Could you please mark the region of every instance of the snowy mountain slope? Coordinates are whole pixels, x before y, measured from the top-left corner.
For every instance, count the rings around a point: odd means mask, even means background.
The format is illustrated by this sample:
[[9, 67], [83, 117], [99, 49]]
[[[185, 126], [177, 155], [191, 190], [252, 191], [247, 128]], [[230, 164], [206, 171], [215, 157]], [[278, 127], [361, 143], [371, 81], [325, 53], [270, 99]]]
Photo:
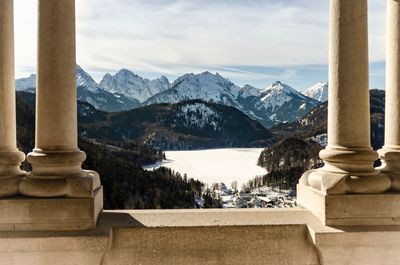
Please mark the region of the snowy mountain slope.
[[305, 96], [293, 88], [278, 81], [273, 84], [262, 91], [254, 87], [247, 85], [241, 88], [218, 74], [212, 74], [207, 72], [198, 75], [192, 74], [185, 75], [177, 79], [173, 84], [171, 88], [160, 93], [146, 100], [142, 105], [150, 105], [160, 103], [176, 103], [181, 101], [199, 99], [235, 107], [267, 127], [275, 125], [281, 122], [291, 122], [303, 116], [311, 109], [318, 105], [318, 101]]
[[161, 92], [170, 88], [170, 84], [168, 79], [164, 76], [154, 80], [145, 79], [126, 69], [122, 69], [114, 75], [106, 74], [100, 83], [100, 86], [105, 90], [111, 93], [117, 93], [122, 94], [131, 99], [136, 100], [143, 102], [149, 98]]
[[102, 89], [101, 88], [93, 78], [85, 71], [78, 65], [77, 64], [76, 73], [76, 77], [77, 87], [84, 87], [91, 92], [99, 92], [97, 91]]
[[262, 91], [260, 95], [260, 102], [263, 104], [257, 107], [263, 107], [267, 110], [273, 112], [280, 107], [294, 98], [306, 99], [306, 97], [296, 90], [288, 85], [284, 84], [279, 81], [277, 81]]
[[[271, 128], [272, 132], [282, 137], [299, 136], [306, 138], [313, 137], [325, 134], [327, 130], [328, 102], [325, 101], [310, 111], [303, 117], [291, 123], [280, 124]], [[381, 90], [373, 89], [369, 91], [370, 95], [371, 132], [371, 143], [374, 150], [380, 149], [384, 143], [384, 124], [385, 102], [385, 91]]]
[[16, 80], [16, 90], [19, 91], [34, 91], [34, 90], [36, 86], [36, 76], [35, 74], [31, 74], [29, 77], [25, 78], [21, 78]]
[[180, 111], [176, 115], [177, 118], [183, 118], [183, 123], [185, 127], [190, 128], [199, 129], [203, 129], [209, 125], [212, 130], [217, 131], [221, 129], [218, 125], [218, 121], [222, 118], [219, 113], [209, 106], [202, 102], [193, 102], [193, 104], [187, 104], [180, 107]]
[[97, 121], [90, 123], [81, 124], [79, 129], [81, 133], [90, 138], [118, 141], [122, 141], [131, 140], [147, 144], [155, 148], [165, 150], [188, 150], [195, 149], [231, 147], [268, 146], [275, 141], [275, 136], [266, 129], [259, 123], [251, 119], [240, 111], [233, 107], [197, 100], [179, 102], [176, 104], [157, 104], [141, 107], [127, 111], [118, 113], [108, 114], [106, 118], [101, 121]]
[[306, 90], [305, 90], [303, 94], [309, 97], [319, 101], [322, 102], [324, 102], [328, 100], [328, 83], [326, 82], [321, 82], [312, 86]]
[[209, 72], [205, 72], [201, 74], [187, 74], [179, 78], [173, 83], [171, 88], [160, 93], [150, 98], [143, 103], [143, 105], [150, 105], [160, 103], [175, 103], [186, 100], [200, 99], [205, 101], [224, 104], [225, 105], [241, 108], [236, 100], [239, 94], [240, 88], [228, 80], [223, 78], [218, 74], [212, 74]]
[[271, 120], [271, 124], [266, 124], [269, 126], [284, 122], [292, 122], [302, 117], [312, 109], [319, 104], [319, 102], [302, 94], [298, 91], [290, 86], [277, 81], [262, 91], [257, 102], [254, 103], [255, 110], [259, 113], [264, 112], [267, 117]]
[[[76, 72], [77, 92], [77, 98], [82, 101], [87, 102], [91, 104], [100, 110], [111, 112], [126, 110], [131, 109], [139, 105], [139, 101], [130, 99], [121, 94], [113, 94], [106, 91], [101, 88], [91, 76], [78, 65], [77, 66]], [[36, 75], [32, 74], [29, 78], [16, 79], [16, 90], [18, 91], [35, 92], [36, 86]]]
[[95, 107], [96, 109], [108, 112], [117, 112], [131, 109], [135, 108], [139, 106], [140, 102], [128, 98], [123, 95], [110, 93], [104, 90], [100, 89], [95, 92], [89, 90], [84, 86], [79, 86], [77, 89], [77, 96], [78, 100], [83, 101], [89, 103]]
[[279, 81], [278, 81], [259, 92], [259, 96], [251, 95], [246, 98], [239, 98], [238, 100], [242, 106], [242, 110], [248, 115], [261, 122], [265, 127], [270, 127], [283, 122], [292, 122], [303, 116], [314, 107], [319, 104], [316, 100], [310, 98], [303, 95], [295, 89]]
[[239, 93], [238, 98], [243, 98], [243, 99], [251, 97], [256, 97], [260, 96], [261, 92], [261, 90], [250, 85], [245, 85], [240, 89]]
[[[240, 87], [219, 75], [206, 72], [199, 74], [186, 74], [179, 78], [171, 85], [166, 77], [153, 80], [145, 79], [124, 68], [114, 75], [106, 74], [99, 85], [90, 75], [77, 65], [77, 77], [78, 99], [89, 103], [101, 110], [111, 112], [127, 110], [137, 107], [163, 103], [173, 104], [188, 100], [201, 100], [235, 107], [251, 118], [258, 121], [267, 128], [282, 122], [291, 122], [301, 117], [316, 106], [319, 102], [302, 94], [295, 89], [278, 81], [263, 90], [247, 85]], [[17, 90], [34, 90], [28, 87], [35, 85], [36, 78], [33, 74], [30, 78], [17, 80]]]

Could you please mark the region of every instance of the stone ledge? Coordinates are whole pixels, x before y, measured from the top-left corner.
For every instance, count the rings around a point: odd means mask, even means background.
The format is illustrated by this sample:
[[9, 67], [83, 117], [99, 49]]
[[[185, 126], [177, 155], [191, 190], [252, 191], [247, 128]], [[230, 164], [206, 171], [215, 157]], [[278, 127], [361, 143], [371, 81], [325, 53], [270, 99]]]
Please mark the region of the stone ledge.
[[381, 225], [400, 225], [400, 194], [392, 194], [388, 193], [382, 194], [362, 194], [330, 195], [326, 195], [319, 191], [307, 185], [298, 184], [297, 189], [297, 203], [302, 206], [310, 210], [313, 214], [319, 218], [322, 223], [328, 226], [338, 226]]
[[349, 264], [361, 265], [372, 264], [397, 265], [400, 258], [400, 226], [361, 226], [329, 227], [322, 225], [316, 217], [307, 210], [297, 208], [293, 209], [268, 209], [156, 210], [104, 211], [100, 217], [95, 231], [0, 232], [0, 264], [28, 264], [32, 265], [47, 264], [57, 265], [88, 264], [239, 264]]
[[301, 208], [287, 208], [283, 209], [204, 209], [200, 210], [196, 209], [172, 210], [129, 210], [103, 211], [98, 222], [98, 230], [108, 229], [110, 227], [195, 227], [210, 226], [265, 225], [304, 225], [311, 222], [317, 225], [318, 221], [309, 211]]
[[93, 198], [51, 198], [15, 197], [0, 199], [0, 231], [51, 231], [74, 230], [94, 230], [95, 228], [98, 215], [102, 209], [103, 193], [100, 187], [95, 193]]

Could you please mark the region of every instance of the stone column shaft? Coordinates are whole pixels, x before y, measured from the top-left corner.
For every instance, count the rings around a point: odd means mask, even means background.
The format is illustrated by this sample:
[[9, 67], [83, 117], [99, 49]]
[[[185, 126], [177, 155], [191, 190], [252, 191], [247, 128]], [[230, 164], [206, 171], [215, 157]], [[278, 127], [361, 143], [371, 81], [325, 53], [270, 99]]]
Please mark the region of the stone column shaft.
[[38, 73], [36, 97], [36, 141], [35, 149], [28, 156], [28, 160], [32, 165], [32, 173], [21, 182], [20, 189], [22, 195], [44, 197], [56, 197], [60, 196], [75, 197], [92, 197], [94, 191], [100, 187], [99, 176], [94, 172], [83, 171], [81, 166], [86, 157], [85, 153], [79, 150], [77, 142], [77, 108], [76, 83], [75, 0], [39, 0], [38, 45]]
[[38, 52], [37, 111], [36, 148], [43, 151], [59, 150], [68, 151], [75, 151], [78, 149], [77, 140], [77, 113], [76, 80], [76, 61], [75, 38], [75, 0], [39, 0], [39, 19]]
[[392, 180], [392, 190], [400, 191], [400, 2], [396, 0], [387, 0], [387, 47], [386, 72], [385, 123], [385, 145], [379, 152], [382, 163], [383, 164], [381, 168], [382, 172], [388, 175]]
[[366, 148], [370, 148], [370, 124], [369, 101], [368, 60], [368, 41], [367, 0], [330, 0], [330, 33], [329, 56], [329, 91], [328, 114], [328, 145], [332, 147]]
[[14, 62], [14, 36], [13, 29], [13, 1], [9, 0], [2, 0], [0, 3], [0, 75], [0, 91], [1, 95], [0, 100], [1, 100], [0, 109], [0, 127], [1, 125], [0, 136], [1, 141], [0, 146], [1, 150], [6, 151], [6, 150], [15, 151], [16, 147], [16, 130], [15, 105]]
[[368, 70], [368, 31], [367, 0], [330, 0], [330, 30], [329, 53], [329, 91], [328, 114], [328, 147], [319, 154], [325, 163], [324, 168], [308, 175], [308, 184], [329, 194], [362, 193], [378, 193], [387, 190], [390, 181], [373, 168], [373, 163], [378, 157], [377, 153], [372, 150], [370, 143], [370, 116]]
[[13, 6], [13, 0], [1, 0], [0, 3], [0, 197], [17, 194], [18, 190], [18, 179], [23, 173], [20, 169], [21, 162], [25, 159], [25, 155], [18, 151], [16, 143], [16, 116], [15, 103], [14, 48]]

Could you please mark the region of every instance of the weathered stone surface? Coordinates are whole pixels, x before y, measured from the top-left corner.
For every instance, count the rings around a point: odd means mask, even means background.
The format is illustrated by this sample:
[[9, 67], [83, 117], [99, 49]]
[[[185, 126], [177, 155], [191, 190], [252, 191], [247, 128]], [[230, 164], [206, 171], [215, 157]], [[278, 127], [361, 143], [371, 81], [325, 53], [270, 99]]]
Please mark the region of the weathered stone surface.
[[394, 191], [400, 191], [400, 38], [400, 3], [396, 0], [387, 0], [387, 40], [386, 45], [387, 57], [386, 62], [387, 64], [386, 71], [385, 124], [385, 145], [379, 152], [382, 163], [381, 171], [392, 179], [391, 188]]
[[386, 191], [390, 188], [391, 182], [389, 178], [373, 168], [374, 161], [378, 158], [377, 152], [372, 150], [370, 142], [369, 86], [368, 69], [368, 29], [367, 0], [352, 1], [342, 0], [330, 0], [329, 78], [328, 130], [328, 145], [325, 150], [321, 151], [320, 156], [325, 162], [324, 168], [319, 170], [310, 172], [303, 175], [301, 182], [327, 194], [350, 194], [355, 193], [366, 194], [381, 193]]
[[221, 264], [361, 264], [366, 265], [370, 264], [395, 265], [400, 258], [398, 250], [400, 246], [400, 226], [358, 226], [333, 228], [322, 225], [309, 211], [302, 209], [283, 209], [217, 210], [169, 210], [107, 211], [102, 213], [96, 230], [92, 232], [57, 231], [53, 232], [0, 232], [0, 264], [69, 264]]
[[17, 150], [16, 139], [16, 121], [15, 98], [14, 51], [13, 0], [4, 0], [0, 2], [0, 197], [12, 196], [18, 194], [18, 184], [19, 180], [25, 173], [19, 169], [21, 162], [25, 159], [25, 155]]
[[[342, 0], [330, 0], [330, 10], [329, 83], [328, 128], [328, 146], [320, 152], [320, 157], [324, 160], [325, 164], [323, 168], [309, 171], [303, 174], [297, 188], [298, 204], [308, 209], [320, 219], [323, 224], [330, 225], [399, 225], [400, 209], [397, 205], [400, 200], [400, 194], [386, 194], [392, 184], [392, 180], [389, 176], [374, 168], [374, 162], [378, 157], [377, 151], [372, 150], [370, 142], [370, 130], [368, 64], [368, 25], [367, 0], [352, 1]], [[400, 106], [397, 104], [396, 108], [399, 112]]]
[[[282, 225], [275, 226], [258, 226], [192, 227], [178, 228], [180, 227], [158, 228], [115, 229], [113, 233], [113, 242], [110, 249], [104, 257], [104, 264], [128, 264], [127, 261], [132, 261], [136, 264], [319, 264], [317, 252], [307, 239], [307, 227], [303, 225], [290, 226]], [[130, 240], [136, 238], [141, 240]]]
[[327, 195], [320, 191], [306, 185], [299, 184], [297, 188], [298, 193], [297, 204], [309, 210], [319, 218], [322, 223], [328, 226], [356, 226], [365, 225], [369, 226], [374, 225], [400, 225], [400, 194], [395, 193], [391, 194], [387, 193], [383, 194], [357, 194], [335, 195]]
[[40, 198], [18, 197], [5, 198], [0, 200], [0, 231], [46, 231], [51, 230], [55, 231], [70, 230], [94, 230], [97, 220], [98, 215], [102, 209], [103, 201], [103, 192], [101, 187], [94, 194], [93, 198]]

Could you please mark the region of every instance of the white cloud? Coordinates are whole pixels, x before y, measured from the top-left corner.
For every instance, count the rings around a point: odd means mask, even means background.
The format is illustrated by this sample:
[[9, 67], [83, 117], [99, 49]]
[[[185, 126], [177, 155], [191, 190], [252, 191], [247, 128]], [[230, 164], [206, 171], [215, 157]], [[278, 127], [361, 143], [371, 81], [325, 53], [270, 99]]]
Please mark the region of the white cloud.
[[[111, 71], [124, 67], [143, 72], [162, 73], [176, 75], [201, 69], [215, 69], [233, 65], [266, 66], [283, 66], [322, 64], [327, 64], [328, 20], [328, 1], [314, 0], [198, 0], [112, 0], [77, 0], [77, 52], [78, 62], [92, 72]], [[26, 0], [16, 0], [16, 31], [17, 75], [20, 76], [35, 66], [36, 48], [36, 1]], [[381, 0], [370, 0], [371, 50], [371, 59], [381, 61], [384, 57], [384, 5]], [[225, 71], [229, 76], [248, 78], [260, 78], [259, 74], [252, 74], [234, 71]]]

